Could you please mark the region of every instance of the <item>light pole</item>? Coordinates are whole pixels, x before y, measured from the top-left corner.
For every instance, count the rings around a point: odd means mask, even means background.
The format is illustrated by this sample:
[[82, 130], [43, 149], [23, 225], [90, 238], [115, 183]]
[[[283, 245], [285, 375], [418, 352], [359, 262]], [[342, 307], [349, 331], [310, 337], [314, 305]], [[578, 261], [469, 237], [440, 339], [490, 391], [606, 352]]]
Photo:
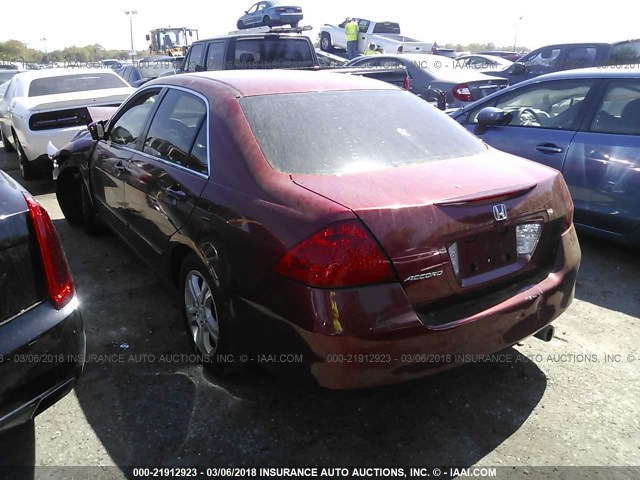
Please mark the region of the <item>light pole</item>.
[[125, 11], [125, 14], [129, 17], [130, 27], [130, 54], [132, 58], [132, 62], [133, 60], [134, 54], [133, 37], [133, 33], [132, 20], [133, 16], [137, 14], [139, 12], [136, 10], [131, 10], [129, 11]]
[[43, 43], [45, 55], [44, 56], [44, 63], [48, 63], [48, 55], [46, 43], [47, 39], [44, 37], [40, 39]]
[[519, 25], [523, 18], [522, 14], [521, 17], [520, 15], [516, 21], [515, 26], [514, 42], [513, 49], [514, 53], [516, 50], [517, 38]]

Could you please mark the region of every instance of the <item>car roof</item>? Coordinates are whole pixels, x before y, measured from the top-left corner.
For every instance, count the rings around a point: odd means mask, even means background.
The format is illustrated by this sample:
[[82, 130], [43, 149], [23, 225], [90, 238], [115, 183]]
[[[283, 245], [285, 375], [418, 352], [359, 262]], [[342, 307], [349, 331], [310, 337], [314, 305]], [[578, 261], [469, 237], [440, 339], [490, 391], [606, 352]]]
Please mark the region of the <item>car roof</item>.
[[193, 73], [188, 73], [161, 78], [151, 81], [146, 85], [165, 84], [191, 86], [194, 77], [218, 82], [226, 85], [235, 91], [235, 95], [239, 97], [289, 93], [297, 93], [352, 90], [398, 90], [395, 86], [384, 82], [355, 75], [331, 72], [266, 69], [267, 70], [240, 70], [212, 71]]
[[82, 69], [54, 69], [32, 70], [24, 71], [18, 74], [20, 79], [28, 81], [44, 78], [48, 78], [62, 76], [77, 74], [78, 75], [82, 75], [100, 73], [105, 73], [113, 75], [117, 75], [112, 69], [102, 68], [96, 68], [90, 69], [86, 68]]
[[304, 35], [296, 33], [282, 32], [265, 32], [261, 33], [257, 32], [249, 33], [245, 33], [241, 32], [235, 33], [231, 33], [208, 38], [204, 39], [200, 39], [193, 42], [192, 46], [200, 43], [231, 38], [256, 38], [261, 39], [267, 36], [272, 37], [300, 38], [307, 37]]
[[593, 67], [582, 69], [565, 70], [541, 75], [517, 84], [522, 85], [535, 83], [539, 81], [546, 80], [574, 79], [579, 78], [640, 78], [640, 65], [636, 64], [628, 65], [617, 65]]
[[545, 74], [520, 82], [509, 87], [507, 89], [501, 90], [468, 105], [462, 107], [450, 115], [455, 118], [464, 113], [472, 109], [477, 105], [491, 100], [504, 94], [530, 85], [534, 85], [540, 82], [579, 79], [605, 79], [628, 78], [640, 78], [640, 65], [635, 64], [629, 65], [619, 65], [595, 67], [580, 69], [567, 70]]

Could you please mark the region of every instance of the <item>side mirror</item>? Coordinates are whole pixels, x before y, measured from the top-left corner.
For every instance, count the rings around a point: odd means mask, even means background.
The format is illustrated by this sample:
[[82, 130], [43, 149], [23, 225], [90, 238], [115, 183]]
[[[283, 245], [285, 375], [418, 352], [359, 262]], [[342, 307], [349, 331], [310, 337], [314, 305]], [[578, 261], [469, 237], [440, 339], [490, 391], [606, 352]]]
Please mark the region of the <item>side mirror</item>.
[[98, 141], [104, 139], [105, 135], [104, 125], [103, 121], [94, 122], [90, 123], [88, 127], [93, 140]]
[[486, 107], [478, 113], [477, 120], [477, 124], [474, 133], [477, 135], [482, 135], [486, 131], [488, 126], [501, 126], [510, 124], [513, 118], [513, 114], [496, 107]]
[[525, 73], [526, 73], [527, 68], [525, 64], [521, 62], [515, 62], [513, 66], [513, 68], [512, 73], [516, 75], [521, 75]]

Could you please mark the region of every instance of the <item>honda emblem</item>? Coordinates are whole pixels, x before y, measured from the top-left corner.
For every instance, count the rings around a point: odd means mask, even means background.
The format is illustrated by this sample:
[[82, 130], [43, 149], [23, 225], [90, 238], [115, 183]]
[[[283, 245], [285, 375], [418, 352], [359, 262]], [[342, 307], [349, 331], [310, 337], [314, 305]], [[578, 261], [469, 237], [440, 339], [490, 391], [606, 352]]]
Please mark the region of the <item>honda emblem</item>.
[[503, 204], [493, 205], [493, 214], [496, 221], [502, 221], [507, 220], [508, 216], [507, 209], [506, 205]]

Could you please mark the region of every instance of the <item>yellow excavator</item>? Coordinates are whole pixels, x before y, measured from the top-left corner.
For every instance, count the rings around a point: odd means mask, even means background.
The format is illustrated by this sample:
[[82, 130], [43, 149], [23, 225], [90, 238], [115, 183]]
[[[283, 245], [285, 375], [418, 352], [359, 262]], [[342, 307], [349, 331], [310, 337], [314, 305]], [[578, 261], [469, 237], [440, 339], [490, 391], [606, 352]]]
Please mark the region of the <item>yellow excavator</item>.
[[168, 27], [151, 30], [150, 34], [146, 35], [146, 39], [149, 43], [149, 55], [181, 56], [185, 55], [189, 47], [194, 40], [198, 40], [198, 30], [184, 27], [176, 28]]

